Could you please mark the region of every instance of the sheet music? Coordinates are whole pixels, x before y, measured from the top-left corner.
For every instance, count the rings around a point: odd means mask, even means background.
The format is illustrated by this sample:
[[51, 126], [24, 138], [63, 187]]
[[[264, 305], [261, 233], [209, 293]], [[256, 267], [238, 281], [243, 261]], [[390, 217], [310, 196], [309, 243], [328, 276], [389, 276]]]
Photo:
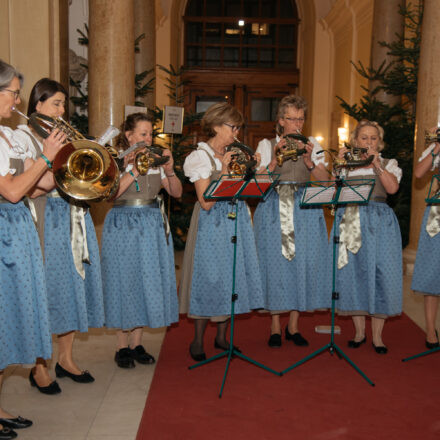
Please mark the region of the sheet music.
[[306, 193], [304, 196], [303, 200], [305, 204], [318, 203], [318, 204], [327, 203], [331, 202], [334, 198], [335, 190], [334, 186], [327, 187], [317, 186], [311, 186], [306, 189]]
[[361, 185], [349, 187], [342, 187], [339, 197], [339, 202], [358, 202], [367, 201], [372, 186], [368, 184], [364, 184], [366, 185]]

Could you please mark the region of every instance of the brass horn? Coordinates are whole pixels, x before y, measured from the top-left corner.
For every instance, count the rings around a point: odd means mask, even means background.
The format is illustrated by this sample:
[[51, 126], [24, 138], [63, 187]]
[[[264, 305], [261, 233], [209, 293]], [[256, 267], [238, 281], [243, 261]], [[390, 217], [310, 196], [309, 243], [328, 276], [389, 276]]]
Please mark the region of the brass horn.
[[440, 128], [439, 128], [434, 132], [436, 133], [432, 133], [426, 130], [424, 134], [425, 144], [430, 144], [436, 142], [440, 142]]
[[296, 162], [302, 154], [306, 153], [306, 149], [301, 147], [300, 142], [304, 144], [308, 143], [308, 138], [299, 133], [290, 133], [292, 134], [287, 134], [283, 137], [287, 140], [284, 148], [277, 150], [276, 155], [277, 164], [281, 167], [285, 161], [290, 160]]
[[135, 164], [138, 171], [140, 175], [145, 175], [150, 168], [154, 168], [164, 164], [169, 160], [169, 156], [163, 156], [163, 150], [161, 147], [154, 145], [149, 146], [145, 145], [145, 146], [141, 148], [147, 148], [147, 152], [143, 151], [136, 154], [135, 159]]
[[232, 151], [233, 153], [230, 164], [228, 165], [228, 169], [231, 176], [232, 177], [242, 178], [246, 179], [251, 177], [255, 170], [257, 163], [254, 157], [254, 151], [248, 146], [242, 143], [235, 137], [235, 141], [227, 146], [225, 150], [227, 152]]

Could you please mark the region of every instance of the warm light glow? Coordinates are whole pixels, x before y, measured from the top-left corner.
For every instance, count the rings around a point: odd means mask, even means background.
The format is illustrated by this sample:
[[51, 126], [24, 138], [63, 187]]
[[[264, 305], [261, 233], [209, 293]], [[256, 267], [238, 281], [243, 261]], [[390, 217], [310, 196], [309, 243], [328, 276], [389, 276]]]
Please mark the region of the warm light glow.
[[318, 136], [315, 136], [315, 138], [318, 142], [319, 143], [321, 144], [324, 140], [324, 137], [320, 135], [316, 135]]
[[244, 20], [239, 20], [238, 22], [238, 26], [244, 26], [245, 22]]
[[166, 134], [162, 133], [158, 133], [160, 134], [157, 134], [157, 137], [161, 139], [165, 139], [166, 138]]
[[348, 129], [345, 127], [339, 127], [338, 130], [338, 134], [339, 144], [341, 147], [343, 143], [348, 141]]

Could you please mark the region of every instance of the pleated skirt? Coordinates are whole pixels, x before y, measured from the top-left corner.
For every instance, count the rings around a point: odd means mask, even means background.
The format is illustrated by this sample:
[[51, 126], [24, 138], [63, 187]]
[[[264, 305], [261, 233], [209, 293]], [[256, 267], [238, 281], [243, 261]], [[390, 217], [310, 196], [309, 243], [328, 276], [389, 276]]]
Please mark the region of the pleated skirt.
[[[345, 314], [365, 314], [391, 316], [400, 314], [402, 310], [402, 247], [400, 229], [397, 219], [393, 211], [386, 203], [382, 203], [370, 201], [368, 205], [359, 207], [362, 242], [361, 247], [356, 255], [348, 251], [348, 264], [341, 269], [337, 269], [336, 280], [336, 289], [339, 294], [339, 299], [336, 304], [337, 309]], [[339, 233], [339, 225], [345, 209], [341, 208], [336, 212], [337, 229]]]
[[114, 207], [107, 215], [105, 220], [102, 238], [102, 267], [106, 326], [126, 330], [143, 326], [154, 328], [166, 326], [178, 321], [178, 305], [175, 272], [173, 242], [171, 235], [166, 240], [162, 216], [159, 208], [154, 205], [149, 205], [138, 207]]
[[24, 363], [33, 364], [37, 357], [47, 359], [51, 357], [52, 347], [43, 263], [38, 235], [29, 212], [22, 202], [16, 204], [0, 203], [0, 355], [0, 370], [11, 364]]
[[429, 213], [430, 206], [426, 206], [419, 238], [418, 247], [411, 287], [413, 291], [431, 295], [440, 295], [440, 233], [432, 237], [426, 232], [426, 225]]
[[60, 334], [71, 331], [87, 332], [90, 327], [101, 328], [104, 324], [104, 310], [101, 273], [99, 249], [93, 222], [89, 212], [85, 216], [87, 243], [90, 259], [90, 264], [82, 263], [85, 270], [85, 280], [79, 275], [74, 264], [70, 240], [70, 204], [61, 197], [53, 198], [48, 196], [45, 211], [45, 229], [44, 233], [46, 277], [48, 296], [51, 330], [53, 334]]
[[290, 261], [282, 255], [279, 197], [277, 192], [273, 191], [264, 202], [259, 203], [254, 215], [254, 227], [266, 309], [272, 311], [288, 311], [292, 310], [309, 311], [330, 307], [332, 286], [331, 271], [332, 262], [327, 230], [322, 208], [316, 207], [309, 207], [301, 208], [300, 205], [303, 189], [295, 192], [294, 207], [295, 257]]

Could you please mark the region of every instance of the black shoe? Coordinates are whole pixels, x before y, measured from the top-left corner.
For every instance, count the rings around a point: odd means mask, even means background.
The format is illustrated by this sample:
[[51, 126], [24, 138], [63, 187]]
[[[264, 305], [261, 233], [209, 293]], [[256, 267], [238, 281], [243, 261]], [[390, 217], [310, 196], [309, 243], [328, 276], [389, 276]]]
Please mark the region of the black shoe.
[[10, 419], [4, 418], [0, 418], [0, 424], [4, 426], [5, 427], [13, 429], [21, 429], [29, 427], [33, 424], [33, 422], [20, 416], [16, 417], [18, 418]]
[[55, 372], [57, 377], [59, 378], [68, 377], [72, 379], [74, 381], [78, 383], [89, 383], [94, 382], [95, 379], [93, 377], [87, 370], [83, 371], [82, 373], [77, 375], [70, 372], [65, 369], [58, 363], [57, 363], [55, 367]]
[[373, 343], [372, 343], [374, 350], [375, 348], [376, 353], [381, 354], [387, 354], [388, 350], [387, 347], [383, 346], [377, 346]]
[[0, 430], [0, 440], [8, 440], [13, 439], [17, 437], [17, 433], [11, 429], [7, 427], [4, 427], [4, 428]]
[[[229, 344], [225, 347], [218, 343], [216, 339], [215, 338], [214, 344], [214, 348], [218, 349], [225, 350], [225, 351], [229, 349]], [[241, 351], [238, 347], [234, 346], [233, 345], [233, 349], [237, 352], [241, 353]]]
[[136, 367], [133, 359], [131, 356], [131, 350], [127, 347], [128, 348], [123, 348], [116, 352], [115, 355], [115, 361], [120, 368], [124, 368], [128, 369]]
[[308, 341], [304, 338], [302, 336], [299, 332], [293, 333], [295, 334], [290, 334], [288, 330], [288, 327], [286, 327], [285, 332], [285, 336], [286, 340], [292, 340], [295, 345], [300, 346], [307, 346], [309, 345]]
[[366, 336], [364, 336], [364, 337], [361, 341], [349, 340], [348, 343], [348, 347], [353, 348], [359, 348], [362, 344], [366, 343]]
[[199, 362], [206, 360], [206, 355], [204, 352], [198, 353], [194, 353], [192, 350], [192, 345], [190, 344], [189, 348], [189, 352], [191, 357], [194, 361]]
[[281, 347], [282, 343], [282, 341], [281, 334], [272, 334], [269, 339], [268, 342], [269, 347]]
[[41, 387], [37, 383], [34, 378], [32, 370], [30, 371], [29, 380], [32, 387], [36, 387], [41, 393], [49, 395], [52, 395], [56, 394], [61, 393], [61, 389], [56, 381], [53, 381], [50, 385]]
[[425, 344], [428, 349], [432, 349], [437, 348], [440, 346], [439, 341], [437, 330], [435, 331], [437, 338], [437, 342], [428, 342], [426, 339]]
[[133, 349], [131, 349], [131, 357], [139, 363], [144, 364], [151, 364], [155, 363], [155, 359], [152, 355], [145, 351], [144, 347], [142, 345], [138, 345]]

